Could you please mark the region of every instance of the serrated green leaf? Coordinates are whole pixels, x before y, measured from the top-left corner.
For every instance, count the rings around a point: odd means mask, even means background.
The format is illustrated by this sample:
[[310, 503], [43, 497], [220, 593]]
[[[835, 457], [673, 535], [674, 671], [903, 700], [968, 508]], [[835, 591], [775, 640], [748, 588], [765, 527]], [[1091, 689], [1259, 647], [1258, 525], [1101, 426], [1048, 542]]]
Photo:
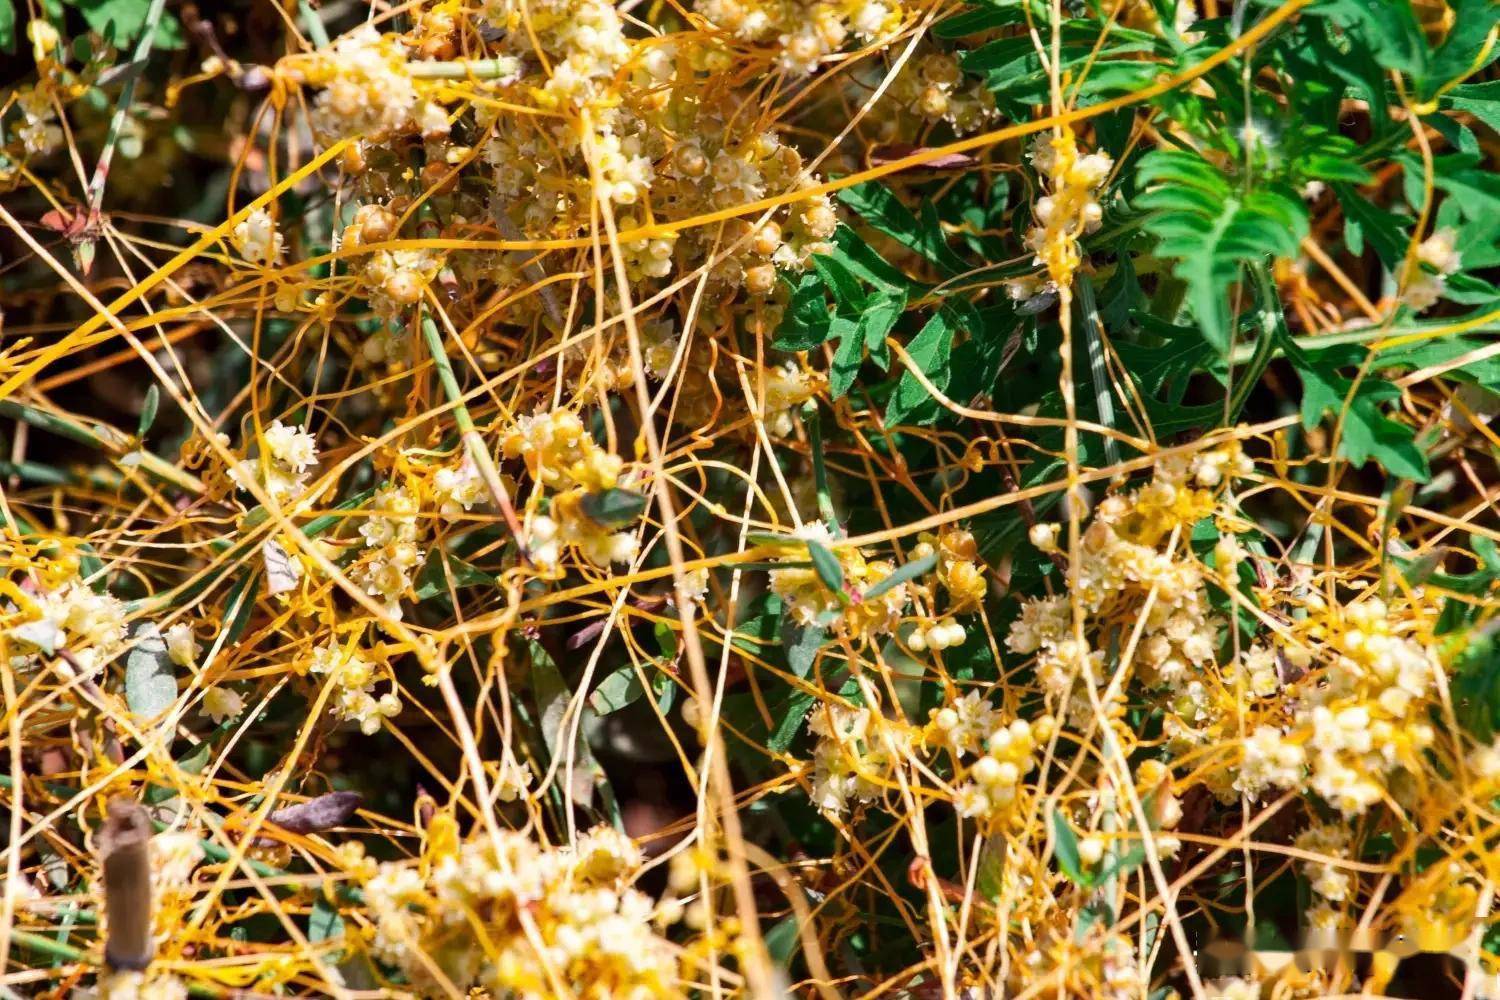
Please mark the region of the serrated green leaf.
[[[938, 310], [906, 347], [908, 355], [932, 385], [940, 391], [947, 389], [951, 374], [950, 361], [954, 330], [945, 310]], [[928, 422], [936, 416], [937, 408], [930, 393], [915, 376], [908, 372], [903, 374], [887, 407], [885, 425], [891, 427], [910, 422]]]
[[859, 324], [862, 340], [872, 359], [883, 371], [889, 369], [890, 351], [886, 339], [904, 311], [906, 304], [906, 293], [898, 291], [893, 293], [887, 292], [876, 293], [868, 299], [859, 320]]
[[1142, 158], [1137, 174], [1138, 182], [1148, 190], [1136, 200], [1136, 206], [1151, 212], [1143, 227], [1158, 239], [1157, 254], [1177, 261], [1173, 273], [1187, 284], [1187, 303], [1204, 337], [1221, 356], [1228, 355], [1232, 335], [1231, 292], [1245, 263], [1271, 257], [1294, 257], [1309, 227], [1305, 206], [1290, 192], [1266, 187], [1242, 193], [1230, 184], [1230, 180], [1198, 154], [1179, 150], [1156, 150]]
[[829, 373], [829, 389], [831, 398], [836, 400], [842, 398], [853, 384], [863, 361], [865, 342], [860, 323], [843, 317], [835, 317], [830, 328], [833, 335], [838, 338], [838, 344]]
[[[777, 350], [792, 352], [810, 350], [829, 339], [832, 316], [826, 300], [825, 287], [821, 276], [815, 270], [805, 272], [792, 287], [790, 300], [772, 345]], [[783, 278], [786, 283], [791, 284], [791, 278]]]
[[839, 192], [838, 197], [872, 227], [895, 240], [950, 274], [957, 274], [969, 269], [967, 264], [953, 252], [935, 218], [924, 208], [925, 223], [921, 221], [886, 187], [872, 181], [852, 186]]
[[1358, 384], [1337, 372], [1338, 356], [1304, 351], [1289, 341], [1282, 348], [1303, 382], [1301, 415], [1304, 428], [1309, 430], [1318, 425], [1327, 413], [1344, 414], [1338, 454], [1360, 467], [1373, 458], [1393, 475], [1424, 483], [1431, 477], [1426, 458], [1415, 442], [1415, 433], [1410, 427], [1389, 418], [1383, 413], [1382, 404], [1401, 397], [1401, 390], [1392, 383], [1372, 377], [1362, 378]]

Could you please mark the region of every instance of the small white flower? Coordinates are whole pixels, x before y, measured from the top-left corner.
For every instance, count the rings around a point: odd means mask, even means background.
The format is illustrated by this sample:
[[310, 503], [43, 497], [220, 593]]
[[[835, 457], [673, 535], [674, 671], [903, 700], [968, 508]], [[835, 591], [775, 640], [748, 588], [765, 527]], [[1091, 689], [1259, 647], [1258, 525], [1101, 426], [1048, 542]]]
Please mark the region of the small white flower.
[[244, 711], [244, 700], [236, 691], [225, 687], [214, 687], [207, 690], [204, 697], [201, 714], [209, 718], [217, 725], [221, 725], [227, 719], [237, 718]]
[[233, 241], [244, 258], [254, 264], [273, 264], [282, 252], [284, 241], [269, 213], [260, 207], [248, 215], [233, 229]]
[[190, 668], [195, 665], [199, 648], [191, 626], [184, 622], [178, 622], [168, 628], [165, 635], [168, 653], [172, 661], [181, 667]]

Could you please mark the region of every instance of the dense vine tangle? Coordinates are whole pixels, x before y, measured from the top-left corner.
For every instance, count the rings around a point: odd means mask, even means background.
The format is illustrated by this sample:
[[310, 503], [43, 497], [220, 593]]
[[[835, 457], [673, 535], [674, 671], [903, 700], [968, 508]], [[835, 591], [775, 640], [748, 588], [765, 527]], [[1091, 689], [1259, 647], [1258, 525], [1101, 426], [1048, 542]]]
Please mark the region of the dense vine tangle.
[[[28, 8], [23, 46], [36, 71], [0, 103], [7, 267], [0, 415], [15, 425], [1, 494], [6, 828], [0, 986], [40, 996], [372, 995], [622, 998], [710, 996], [1307, 997], [1390, 986], [1396, 965], [1198, 969], [1201, 947], [1220, 933], [1274, 944], [1291, 933], [1397, 935], [1469, 957], [1465, 996], [1495, 995], [1493, 800], [1500, 787], [1500, 743], [1483, 717], [1496, 556], [1491, 407], [1494, 312], [1420, 322], [1453, 303], [1488, 303], [1466, 265], [1500, 262], [1441, 177], [1484, 114], [1459, 84], [1489, 64], [1493, 10], [1412, 22], [1433, 66], [1445, 37], [1467, 38], [1441, 88], [1380, 62], [1393, 122], [1367, 172], [1341, 135], [1280, 151], [1252, 115], [1312, 113], [1285, 78], [1325, 5], [1298, 0], [1231, 13], [1212, 1], [958, 4], [887, 0], [446, 0], [373, 8], [333, 38], [310, 3], [271, 8], [286, 45], [257, 64], [222, 47], [238, 24], [182, 11], [208, 58], [130, 79], [113, 115], [94, 106], [131, 58], [64, 38], [71, 21]], [[154, 962], [110, 969], [102, 823], [120, 799], [149, 809]], [[166, 120], [214, 107], [228, 190], [172, 213], [128, 193], [173, 160], [134, 101]], [[154, 67], [177, 16], [133, 2], [135, 62]], [[1250, 244], [1225, 277], [1192, 249], [1207, 224]], [[1356, 247], [1330, 185], [1370, 191]], [[110, 425], [86, 385], [132, 400], [136, 433]], [[149, 394], [106, 381], [121, 366], [144, 374]], [[1213, 214], [1240, 202], [1277, 226]], [[1195, 411], [1172, 381], [1210, 387]], [[1016, 406], [1008, 377], [1044, 386]], [[1369, 94], [1345, 113], [1379, 126]]]

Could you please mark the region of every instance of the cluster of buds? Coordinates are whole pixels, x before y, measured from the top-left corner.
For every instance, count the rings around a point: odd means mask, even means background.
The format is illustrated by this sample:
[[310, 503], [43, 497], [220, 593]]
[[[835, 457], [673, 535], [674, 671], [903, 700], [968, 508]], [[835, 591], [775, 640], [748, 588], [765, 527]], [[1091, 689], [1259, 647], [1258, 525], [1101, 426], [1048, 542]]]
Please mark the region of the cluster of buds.
[[394, 690], [379, 695], [375, 694], [377, 675], [375, 664], [351, 648], [342, 648], [333, 642], [314, 650], [309, 669], [313, 673], [329, 677], [334, 688], [329, 702], [337, 718], [356, 723], [365, 735], [373, 735], [378, 732], [384, 719], [396, 716], [401, 710], [401, 702]]
[[1025, 244], [1036, 255], [1035, 263], [1045, 268], [1049, 286], [1040, 286], [1047, 290], [1068, 287], [1081, 259], [1078, 243], [1082, 236], [1096, 230], [1102, 221], [1103, 210], [1095, 195], [1114, 167], [1111, 158], [1103, 152], [1080, 155], [1073, 132], [1065, 127], [1050, 136], [1037, 136], [1029, 155], [1047, 193], [1036, 200], [1033, 213], [1036, 224], [1027, 234]]

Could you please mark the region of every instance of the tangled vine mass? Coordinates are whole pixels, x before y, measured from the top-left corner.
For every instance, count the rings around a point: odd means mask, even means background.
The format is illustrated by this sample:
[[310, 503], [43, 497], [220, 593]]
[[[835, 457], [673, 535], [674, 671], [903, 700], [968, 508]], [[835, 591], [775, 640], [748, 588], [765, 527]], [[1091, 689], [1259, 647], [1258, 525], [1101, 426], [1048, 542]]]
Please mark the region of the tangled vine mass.
[[1500, 6], [1485, 0], [0, 0], [0, 557], [0, 995], [62, 998], [311, 997], [1274, 1000], [1323, 996], [1500, 997], [1500, 468]]

